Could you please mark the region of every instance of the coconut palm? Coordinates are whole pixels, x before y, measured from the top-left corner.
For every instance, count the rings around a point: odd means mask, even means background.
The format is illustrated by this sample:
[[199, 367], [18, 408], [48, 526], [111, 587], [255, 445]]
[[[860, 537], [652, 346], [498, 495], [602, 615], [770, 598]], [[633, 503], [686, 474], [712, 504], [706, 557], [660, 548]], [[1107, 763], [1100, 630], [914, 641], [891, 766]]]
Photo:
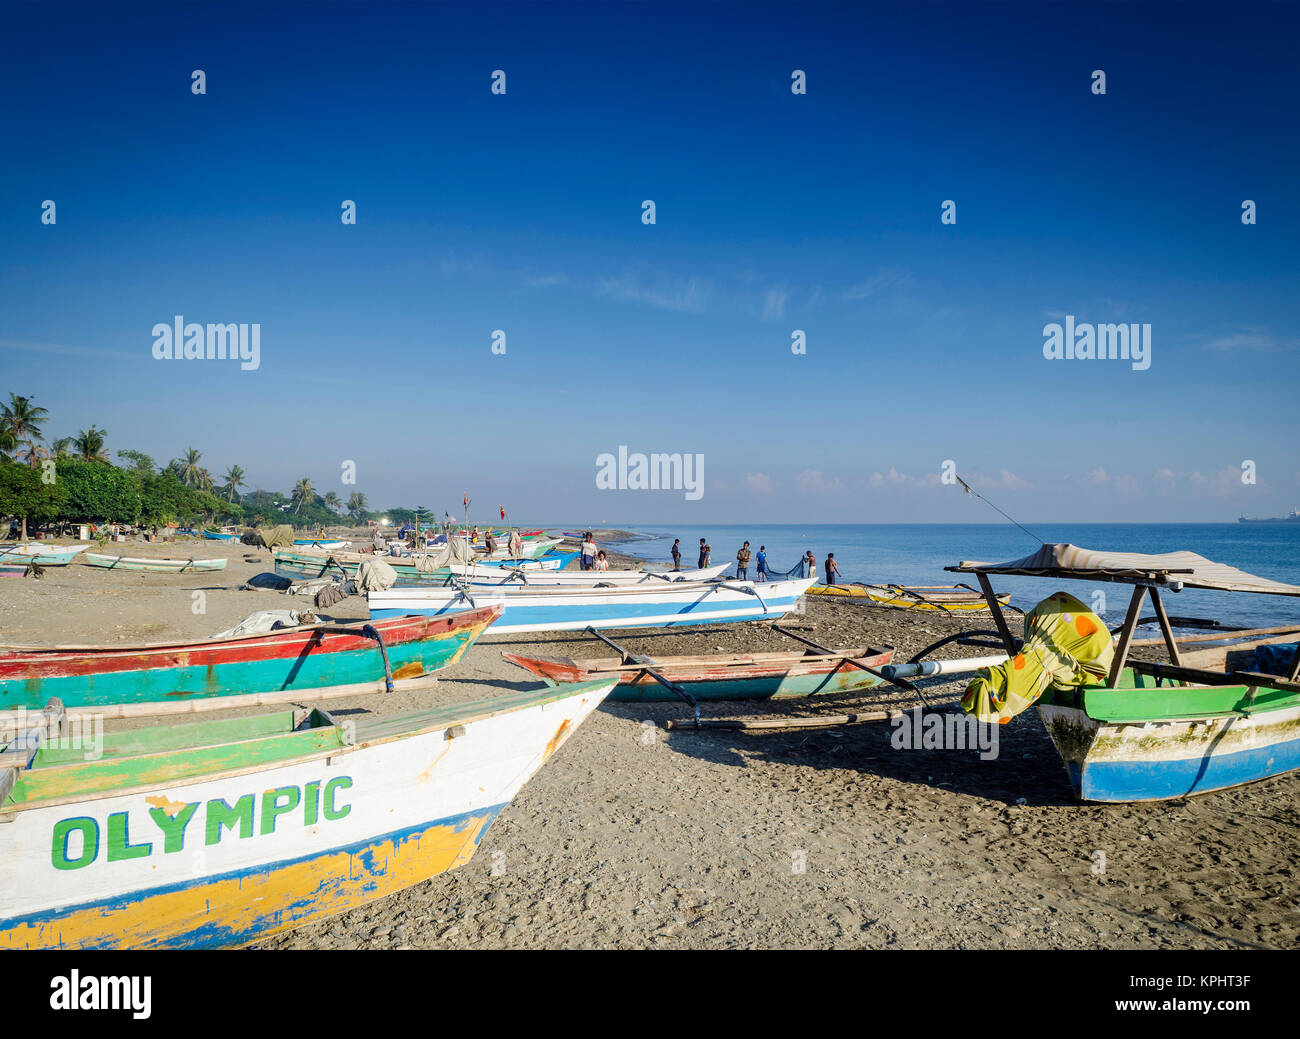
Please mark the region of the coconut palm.
[[310, 478], [304, 477], [299, 480], [295, 485], [292, 496], [295, 503], [294, 513], [297, 514], [302, 504], [307, 501], [311, 500], [313, 493], [313, 487]]
[[[81, 431], [75, 438], [71, 438], [71, 443], [77, 456], [83, 460], [108, 462], [109, 458], [105, 450], [105, 441], [106, 431], [99, 429], [93, 425], [89, 429]], [[54, 446], [57, 457], [61, 441], [56, 441]]]
[[324, 496], [323, 501], [324, 505], [332, 511], [337, 512], [342, 505], [340, 498], [336, 492], [330, 491]]
[[347, 507], [348, 515], [354, 519], [360, 519], [362, 515], [366, 512], [367, 506], [366, 496], [362, 493], [358, 492], [353, 492], [350, 496], [347, 502]]
[[9, 403], [0, 407], [0, 423], [18, 444], [27, 446], [23, 455], [28, 465], [36, 467], [44, 457], [48, 457], [48, 452], [38, 446], [42, 438], [40, 424], [48, 418], [48, 410], [34, 405], [31, 398], [17, 395], [11, 393]]
[[51, 442], [50, 449], [51, 456], [57, 459], [74, 457], [74, 445], [75, 441], [73, 437], [61, 437]]
[[238, 495], [238, 488], [246, 484], [244, 470], [237, 465], [231, 465], [224, 477], [228, 501], [233, 502]]
[[168, 467], [181, 482], [189, 487], [201, 487], [202, 475], [205, 471], [199, 464], [201, 457], [201, 452], [193, 448], [188, 448], [184, 457], [172, 460]]

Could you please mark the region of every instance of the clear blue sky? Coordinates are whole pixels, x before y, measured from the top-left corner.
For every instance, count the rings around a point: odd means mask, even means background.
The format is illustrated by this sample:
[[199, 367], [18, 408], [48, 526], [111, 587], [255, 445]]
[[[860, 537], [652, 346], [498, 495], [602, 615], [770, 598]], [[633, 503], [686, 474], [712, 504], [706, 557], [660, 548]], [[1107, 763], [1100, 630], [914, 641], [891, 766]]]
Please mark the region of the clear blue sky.
[[[98, 423], [113, 449], [137, 448], [164, 461], [195, 445], [216, 474], [238, 462], [256, 487], [286, 490], [304, 474], [321, 490], [364, 490], [373, 506], [420, 504], [442, 511], [469, 493], [484, 517], [501, 502], [518, 518], [666, 522], [990, 521], [987, 508], [934, 480], [945, 458], [1016, 517], [1026, 520], [1210, 520], [1277, 513], [1300, 501], [1300, 252], [1297, 15], [1294, 5], [648, 5], [609, 2], [589, 5], [8, 4], [0, 50], [0, 392], [29, 394], [51, 411], [50, 439]], [[261, 367], [153, 360], [151, 327], [180, 314], [189, 321], [261, 323]], [[705, 494], [597, 491], [595, 457], [619, 446], [705, 455]], [[1043, 359], [1043, 325], [1067, 313], [1084, 322], [1151, 323], [1152, 366]], [[343, 459], [358, 464], [356, 488], [337, 484]], [[507, 331], [507, 355], [490, 354], [492, 330]], [[808, 355], [791, 355], [792, 330], [807, 332]], [[341, 225], [342, 200], [356, 200], [357, 226]], [[1242, 226], [1242, 200], [1257, 201], [1258, 224]], [[791, 70], [807, 72], [807, 95], [791, 94]], [[42, 200], [57, 202], [57, 225], [41, 224]], [[506, 71], [507, 94], [489, 92], [492, 70]], [[641, 224], [642, 200], [656, 201], [657, 225]], [[957, 224], [940, 224], [943, 200], [957, 202]], [[191, 70], [206, 71], [207, 94], [191, 93]], [[1256, 462], [1257, 484], [1240, 483], [1242, 460]], [[1093, 69], [1106, 71], [1106, 96], [1091, 93]]]

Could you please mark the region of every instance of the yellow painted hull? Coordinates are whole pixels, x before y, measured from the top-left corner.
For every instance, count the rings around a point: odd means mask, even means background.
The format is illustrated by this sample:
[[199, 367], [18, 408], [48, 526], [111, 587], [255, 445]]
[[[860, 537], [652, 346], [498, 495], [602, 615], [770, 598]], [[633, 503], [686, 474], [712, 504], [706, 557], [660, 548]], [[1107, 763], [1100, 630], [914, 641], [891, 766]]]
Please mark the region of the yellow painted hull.
[[[900, 588], [854, 585], [813, 585], [806, 594], [816, 596], [856, 599], [865, 599], [880, 605], [898, 608], [948, 612], [975, 612], [988, 610], [987, 603], [981, 598], [969, 600], [945, 601], [939, 596], [935, 596], [933, 601], [927, 602], [906, 593]], [[1009, 592], [998, 596], [999, 604], [1006, 605], [1010, 599]]]

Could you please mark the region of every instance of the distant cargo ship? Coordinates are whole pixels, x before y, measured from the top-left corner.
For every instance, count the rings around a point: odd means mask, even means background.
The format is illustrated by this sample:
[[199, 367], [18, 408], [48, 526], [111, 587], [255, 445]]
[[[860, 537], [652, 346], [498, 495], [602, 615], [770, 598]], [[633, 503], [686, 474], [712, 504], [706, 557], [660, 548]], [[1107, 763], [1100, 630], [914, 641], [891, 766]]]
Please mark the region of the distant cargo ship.
[[1248, 518], [1243, 515], [1239, 517], [1239, 523], [1246, 523], [1280, 524], [1285, 523], [1300, 523], [1300, 510], [1293, 508], [1289, 514], [1285, 516], [1272, 518]]

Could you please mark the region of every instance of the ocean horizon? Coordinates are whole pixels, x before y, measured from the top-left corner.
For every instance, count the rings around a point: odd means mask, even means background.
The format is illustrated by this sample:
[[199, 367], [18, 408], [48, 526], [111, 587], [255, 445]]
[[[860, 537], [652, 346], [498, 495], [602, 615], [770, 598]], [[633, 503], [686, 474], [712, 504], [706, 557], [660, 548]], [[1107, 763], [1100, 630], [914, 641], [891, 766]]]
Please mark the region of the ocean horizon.
[[[806, 551], [813, 550], [821, 577], [827, 553], [833, 553], [840, 571], [840, 581], [918, 585], [975, 584], [971, 575], [945, 572], [944, 567], [965, 561], [998, 562], [1017, 559], [1034, 552], [1040, 543], [1070, 543], [1089, 549], [1157, 554], [1185, 550], [1266, 578], [1300, 586], [1300, 524], [1180, 523], [1024, 523], [1034, 536], [1009, 523], [859, 524], [647, 524], [625, 521], [600, 523], [600, 528], [624, 530], [635, 536], [603, 546], [645, 559], [650, 564], [669, 563], [672, 539], [681, 538], [683, 566], [696, 564], [700, 536], [712, 546], [711, 563], [732, 562], [746, 539], [755, 555], [765, 545], [771, 574], [780, 574], [795, 567]], [[1215, 620], [1234, 625], [1261, 627], [1300, 622], [1300, 600], [1282, 596], [1188, 590], [1161, 594], [1171, 615]], [[1130, 594], [1126, 586], [1107, 583], [1012, 577], [994, 579], [995, 589], [1010, 592], [1013, 605], [1027, 610], [1060, 587], [1088, 603], [1097, 589], [1105, 593], [1103, 617], [1111, 627], [1122, 620]], [[591, 529], [591, 525], [569, 525], [547, 529]]]

